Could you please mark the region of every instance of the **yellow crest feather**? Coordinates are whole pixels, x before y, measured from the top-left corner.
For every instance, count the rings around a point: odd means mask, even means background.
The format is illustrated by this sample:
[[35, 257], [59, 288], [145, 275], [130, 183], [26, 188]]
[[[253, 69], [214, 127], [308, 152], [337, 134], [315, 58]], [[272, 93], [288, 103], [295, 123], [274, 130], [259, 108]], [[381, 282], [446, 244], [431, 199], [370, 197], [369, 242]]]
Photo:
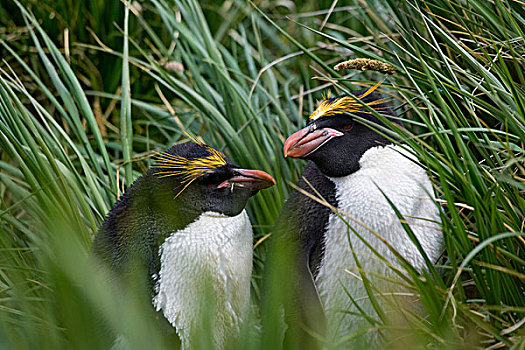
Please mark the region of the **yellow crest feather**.
[[178, 176], [181, 177], [181, 185], [183, 188], [179, 191], [175, 197], [179, 196], [193, 181], [206, 174], [215, 172], [217, 168], [227, 164], [225, 156], [223, 153], [207, 145], [201, 140], [196, 137], [185, 132], [185, 133], [193, 142], [202, 147], [204, 147], [209, 154], [208, 156], [189, 159], [181, 156], [173, 155], [167, 152], [160, 153], [155, 156], [156, 163], [153, 167], [164, 169], [166, 170], [157, 172], [160, 177]]
[[[361, 113], [372, 114], [371, 112], [363, 108], [363, 106], [355, 100], [357, 99], [361, 100], [372, 93], [381, 85], [382, 81], [368, 89], [360, 95], [355, 97], [345, 96], [331, 101], [327, 99], [323, 100], [309, 117], [308, 119], [313, 120], [320, 118], [320, 117], [331, 116], [344, 112], [351, 113]], [[374, 109], [378, 112], [386, 112], [387, 107], [373, 107], [386, 103], [387, 99], [384, 98], [372, 101], [366, 104]]]

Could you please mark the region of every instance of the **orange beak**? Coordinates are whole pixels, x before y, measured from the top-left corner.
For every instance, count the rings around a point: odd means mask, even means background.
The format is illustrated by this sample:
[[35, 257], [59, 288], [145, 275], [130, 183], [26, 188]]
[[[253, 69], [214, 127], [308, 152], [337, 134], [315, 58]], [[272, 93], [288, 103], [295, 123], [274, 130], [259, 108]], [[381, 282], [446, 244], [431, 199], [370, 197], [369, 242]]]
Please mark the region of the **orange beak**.
[[298, 158], [305, 157], [314, 152], [335, 137], [339, 137], [345, 135], [341, 132], [330, 128], [315, 129], [311, 127], [306, 127], [289, 136], [285, 142], [283, 152], [285, 157], [289, 157]]
[[249, 189], [259, 190], [267, 188], [272, 186], [276, 183], [272, 176], [265, 172], [264, 171], [247, 169], [235, 169], [235, 176], [234, 176], [218, 185], [217, 188], [230, 187], [235, 183], [238, 187], [251, 188]]

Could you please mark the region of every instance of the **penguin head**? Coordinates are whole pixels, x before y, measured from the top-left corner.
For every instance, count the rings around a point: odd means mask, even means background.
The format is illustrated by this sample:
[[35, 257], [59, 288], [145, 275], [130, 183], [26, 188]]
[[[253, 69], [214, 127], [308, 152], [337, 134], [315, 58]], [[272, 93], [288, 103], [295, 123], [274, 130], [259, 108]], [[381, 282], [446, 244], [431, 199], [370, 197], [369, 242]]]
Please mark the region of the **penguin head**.
[[360, 157], [370, 148], [392, 143], [390, 141], [366, 125], [354, 119], [356, 115], [367, 119], [376, 124], [383, 125], [381, 121], [355, 99], [357, 99], [384, 115], [392, 115], [390, 105], [386, 99], [377, 97], [373, 92], [379, 85], [367, 89], [353, 92], [354, 97], [347, 95], [324, 99], [309, 117], [306, 127], [289, 136], [284, 145], [284, 156], [312, 160], [327, 177], [340, 177], [348, 175], [358, 170]]
[[262, 189], [270, 187], [275, 184], [275, 180], [267, 173], [259, 170], [243, 169], [228, 160], [223, 153], [205, 144], [196, 138], [192, 138], [193, 142], [177, 145], [158, 155], [154, 166], [151, 170], [157, 184], [155, 190], [162, 193], [164, 207], [168, 210], [174, 207], [180, 208], [185, 211], [191, 211], [197, 214], [210, 211], [230, 216], [238, 215], [245, 207], [249, 198]]

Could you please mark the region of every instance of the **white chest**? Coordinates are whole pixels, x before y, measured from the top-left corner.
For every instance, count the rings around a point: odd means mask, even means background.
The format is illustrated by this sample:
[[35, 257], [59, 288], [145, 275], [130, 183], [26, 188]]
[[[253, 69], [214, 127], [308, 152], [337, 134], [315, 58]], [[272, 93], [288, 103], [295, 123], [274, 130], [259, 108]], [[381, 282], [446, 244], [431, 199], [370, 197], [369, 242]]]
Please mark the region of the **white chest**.
[[364, 271], [372, 273], [367, 275], [380, 291], [392, 291], [396, 289], [394, 285], [372, 275], [376, 274], [389, 277], [393, 276], [391, 269], [372, 252], [361, 239], [357, 237], [356, 233], [369, 243], [386, 260], [396, 265], [396, 259], [387, 247], [373, 232], [377, 233], [418, 269], [424, 268], [424, 260], [401, 225], [393, 209], [386, 199], [385, 194], [406, 219], [431, 260], [435, 261], [441, 252], [443, 244], [440, 226], [427, 220], [439, 222], [439, 212], [433, 201], [429, 197], [433, 192], [430, 182], [423, 169], [399, 153], [400, 147], [376, 147], [368, 150], [360, 160], [361, 169], [347, 177], [330, 179], [335, 183], [338, 208], [355, 231], [355, 233], [335, 214], [330, 215], [325, 236], [325, 249], [319, 272], [316, 278], [316, 285], [327, 313], [331, 337], [338, 338], [348, 334], [360, 326], [366, 325], [357, 321], [356, 317], [343, 311], [357, 311], [347, 294], [347, 291], [370, 316], [376, 317], [357, 269], [357, 264], [352, 252], [352, 248]]
[[252, 267], [252, 244], [253, 234], [248, 215], [244, 211], [233, 218], [210, 212], [202, 214], [200, 218], [182, 230], [176, 232], [166, 239], [160, 248], [160, 270], [158, 276], [153, 276], [156, 280], [155, 294], [153, 304], [157, 311], [161, 310], [166, 318], [176, 329], [183, 343], [183, 347], [187, 348], [190, 338], [213, 325], [214, 335], [213, 341], [216, 348], [223, 348], [227, 339], [238, 333], [241, 321], [248, 310], [249, 302], [250, 279]]

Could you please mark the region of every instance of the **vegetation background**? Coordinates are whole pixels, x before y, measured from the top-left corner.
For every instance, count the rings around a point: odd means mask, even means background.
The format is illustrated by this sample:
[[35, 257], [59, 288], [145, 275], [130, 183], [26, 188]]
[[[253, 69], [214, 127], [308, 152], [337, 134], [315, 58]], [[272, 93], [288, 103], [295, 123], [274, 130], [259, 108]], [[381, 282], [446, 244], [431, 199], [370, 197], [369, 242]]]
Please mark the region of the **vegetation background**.
[[[441, 266], [422, 277], [406, 269], [399, 282], [423, 300], [425, 317], [400, 308], [403, 326], [384, 317], [370, 318], [370, 329], [384, 333], [386, 348], [525, 349], [525, 93], [525, 4], [520, 0], [413, 0], [197, 1], [158, 0], [130, 2], [113, 0], [4, 0], [0, 1], [0, 249], [0, 348], [25, 349], [100, 348], [116, 334], [123, 334], [132, 348], [170, 348], [135, 294], [129, 292], [116, 300], [110, 286], [92, 268], [88, 253], [97, 229], [120, 194], [151, 164], [151, 155], [185, 139], [182, 128], [202, 136], [205, 141], [221, 149], [239, 165], [265, 170], [279, 180], [276, 186], [257, 195], [248, 206], [256, 232], [252, 303], [257, 306], [268, 233], [305, 163], [282, 158], [282, 146], [287, 135], [303, 126], [316, 101], [330, 89], [335, 94], [367, 86], [385, 78], [381, 73], [355, 71], [335, 72], [332, 66], [347, 59], [361, 57], [377, 59], [397, 67], [395, 74], [387, 77], [380, 90], [391, 97], [405, 126], [383, 132], [396, 135], [412, 147], [432, 178], [442, 215], [446, 252]], [[248, 331], [238, 348], [261, 348], [260, 335]], [[104, 317], [112, 332], [101, 333], [96, 325]]]

